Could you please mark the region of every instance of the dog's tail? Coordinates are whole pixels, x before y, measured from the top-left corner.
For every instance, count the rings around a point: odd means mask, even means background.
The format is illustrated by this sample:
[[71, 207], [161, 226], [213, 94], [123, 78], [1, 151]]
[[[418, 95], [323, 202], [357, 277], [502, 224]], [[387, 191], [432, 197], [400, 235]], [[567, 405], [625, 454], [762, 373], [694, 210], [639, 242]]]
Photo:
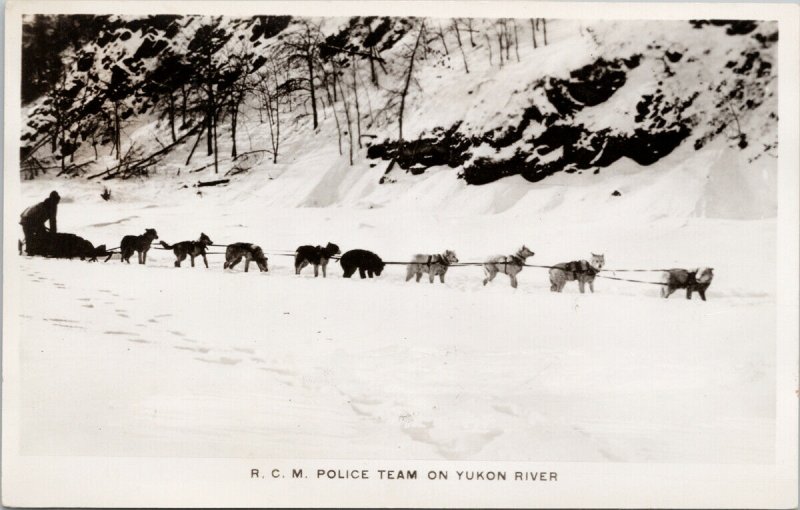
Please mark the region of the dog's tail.
[[171, 245], [163, 241], [159, 241], [161, 245], [163, 248], [168, 250], [173, 248], [173, 245]]

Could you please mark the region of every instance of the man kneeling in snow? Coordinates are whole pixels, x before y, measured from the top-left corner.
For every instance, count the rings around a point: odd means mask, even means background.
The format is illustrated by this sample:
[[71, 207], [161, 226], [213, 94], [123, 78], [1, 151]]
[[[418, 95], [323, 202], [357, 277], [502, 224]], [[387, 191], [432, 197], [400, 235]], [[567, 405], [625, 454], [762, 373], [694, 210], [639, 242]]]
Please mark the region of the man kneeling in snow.
[[56, 191], [52, 191], [47, 199], [41, 202], [27, 208], [22, 212], [20, 222], [25, 238], [25, 249], [28, 255], [32, 255], [41, 254], [45, 240], [43, 235], [48, 232], [45, 223], [49, 220], [50, 226], [49, 233], [57, 233], [57, 225], [56, 221], [57, 211], [57, 206], [60, 200], [60, 196]]

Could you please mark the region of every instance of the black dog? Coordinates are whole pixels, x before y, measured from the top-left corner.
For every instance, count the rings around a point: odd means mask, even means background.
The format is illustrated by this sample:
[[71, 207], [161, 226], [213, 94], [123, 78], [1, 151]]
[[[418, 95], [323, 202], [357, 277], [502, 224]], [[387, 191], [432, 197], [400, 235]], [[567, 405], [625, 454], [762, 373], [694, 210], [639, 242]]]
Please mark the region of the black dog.
[[296, 274], [300, 274], [300, 271], [309, 264], [314, 266], [314, 276], [317, 277], [320, 265], [322, 267], [323, 277], [326, 277], [326, 267], [330, 258], [341, 253], [339, 247], [335, 244], [329, 242], [326, 247], [306, 245], [298, 247], [295, 254], [295, 268]]
[[371, 278], [375, 275], [380, 276], [385, 266], [384, 262], [374, 253], [366, 250], [356, 249], [347, 252], [342, 256], [340, 262], [343, 269], [345, 278], [350, 278], [355, 272], [357, 268], [361, 278], [365, 278], [367, 274]]

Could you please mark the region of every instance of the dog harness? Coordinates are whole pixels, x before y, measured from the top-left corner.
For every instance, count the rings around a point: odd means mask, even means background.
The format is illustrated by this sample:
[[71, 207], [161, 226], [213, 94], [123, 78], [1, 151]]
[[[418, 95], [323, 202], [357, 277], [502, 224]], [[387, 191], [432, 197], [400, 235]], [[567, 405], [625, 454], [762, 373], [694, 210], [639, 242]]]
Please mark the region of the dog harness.
[[[440, 254], [435, 255], [429, 255], [428, 257], [427, 264], [429, 271], [432, 264], [437, 263], [441, 264], [445, 266], [449, 266], [449, 262], [446, 257]], [[438, 256], [438, 260], [434, 259]]]
[[525, 262], [523, 258], [518, 254], [507, 256], [503, 262], [504, 267], [503, 270], [504, 274], [508, 274], [507, 271], [507, 266], [509, 263], [508, 259], [510, 258], [514, 262], [521, 267], [524, 266]]

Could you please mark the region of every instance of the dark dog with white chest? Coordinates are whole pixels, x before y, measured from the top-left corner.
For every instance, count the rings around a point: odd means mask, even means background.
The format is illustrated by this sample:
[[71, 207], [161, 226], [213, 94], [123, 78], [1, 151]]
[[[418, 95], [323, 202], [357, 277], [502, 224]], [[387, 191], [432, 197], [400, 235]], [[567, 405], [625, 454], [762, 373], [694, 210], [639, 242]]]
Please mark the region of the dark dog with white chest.
[[320, 265], [322, 268], [323, 277], [326, 277], [326, 267], [329, 261], [332, 257], [341, 253], [340, 248], [335, 244], [329, 242], [324, 248], [318, 245], [317, 246], [305, 245], [298, 247], [295, 254], [295, 272], [299, 275], [301, 270], [308, 265], [314, 265], [314, 277], [318, 276]]
[[706, 299], [705, 292], [710, 285], [714, 277], [713, 268], [705, 267], [687, 270], [678, 268], [671, 269], [665, 273], [663, 278], [664, 286], [661, 290], [661, 296], [667, 298], [678, 289], [686, 288], [686, 299], [691, 299], [693, 292], [697, 292], [704, 302]]
[[120, 245], [120, 249], [121, 261], [129, 263], [130, 258], [134, 252], [138, 252], [138, 260], [139, 264], [145, 264], [147, 255], [153, 240], [158, 239], [157, 233], [155, 229], [147, 228], [144, 234], [137, 236], [127, 235], [122, 238]]
[[201, 255], [207, 269], [209, 267], [207, 262], [206, 253], [206, 248], [214, 243], [210, 239], [206, 234], [202, 233], [197, 241], [184, 241], [171, 245], [161, 240], [160, 243], [164, 249], [172, 250], [176, 256], [175, 267], [180, 267], [181, 262], [188, 256], [191, 258], [191, 266], [195, 267], [194, 258]]

